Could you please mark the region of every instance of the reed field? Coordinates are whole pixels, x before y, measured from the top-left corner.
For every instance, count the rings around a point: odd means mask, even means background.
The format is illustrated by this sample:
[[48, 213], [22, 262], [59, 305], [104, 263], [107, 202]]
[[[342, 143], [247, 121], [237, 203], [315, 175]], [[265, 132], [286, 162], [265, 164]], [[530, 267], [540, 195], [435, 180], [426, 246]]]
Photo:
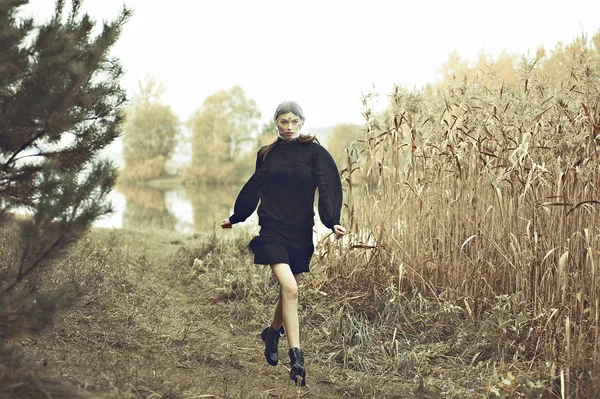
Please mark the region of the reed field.
[[[347, 148], [347, 163], [340, 166], [345, 191], [342, 223], [350, 233], [338, 242], [330, 235], [320, 237], [310, 271], [301, 282], [299, 312], [303, 350], [306, 356], [308, 387], [298, 389], [288, 379], [283, 339], [277, 368], [266, 365], [259, 333], [270, 320], [277, 297], [277, 286], [268, 267], [253, 264], [247, 245], [255, 231], [237, 226], [231, 231], [214, 230], [191, 236], [133, 225], [123, 231], [95, 229], [54, 258], [52, 267], [44, 267], [29, 283], [37, 286], [32, 300], [23, 289], [11, 292], [14, 312], [0, 320], [0, 398], [439, 398], [600, 398], [599, 320], [600, 314], [600, 158], [600, 37], [598, 33], [591, 41], [566, 49], [559, 80], [532, 60], [522, 59], [513, 82], [503, 81], [492, 69], [421, 93], [394, 88], [386, 112], [373, 113], [368, 94], [364, 100], [364, 134]], [[22, 221], [12, 219], [0, 226], [0, 274], [10, 276], [20, 242], [14, 227]], [[213, 215], [217, 221], [228, 215]]]
[[348, 166], [342, 176], [347, 180], [347, 223], [353, 233], [347, 244], [355, 251], [339, 253], [341, 260], [327, 271], [329, 279], [340, 279], [365, 296], [359, 307], [366, 320], [390, 320], [379, 332], [381, 340], [396, 349], [399, 331], [405, 330], [391, 304], [399, 304], [419, 294], [438, 306], [442, 304], [478, 331], [474, 333], [432, 325], [428, 334], [442, 341], [450, 333], [458, 343], [467, 338], [472, 346], [452, 349], [446, 354], [463, 365], [494, 364], [503, 382], [488, 386], [488, 394], [504, 396], [518, 395], [521, 386], [544, 386], [544, 397], [600, 397], [599, 338], [599, 209], [600, 90], [598, 45], [570, 48], [563, 63], [564, 77], [557, 86], [532, 61], [522, 60], [515, 82], [510, 84], [494, 79], [493, 73], [449, 85], [433, 96], [396, 89], [390, 96], [391, 106], [384, 115], [373, 115], [365, 98], [366, 135], [348, 151]]

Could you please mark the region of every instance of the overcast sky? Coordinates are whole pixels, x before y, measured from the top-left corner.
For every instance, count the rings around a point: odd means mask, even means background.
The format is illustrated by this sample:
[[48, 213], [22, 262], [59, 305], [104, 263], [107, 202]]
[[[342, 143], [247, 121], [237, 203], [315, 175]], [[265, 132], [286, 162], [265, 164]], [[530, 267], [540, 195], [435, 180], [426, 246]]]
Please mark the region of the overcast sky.
[[[592, 35], [600, 29], [600, 0], [547, 1], [535, 0], [476, 1], [472, 0], [439, 1], [427, 0], [402, 1], [384, 0], [255, 0], [85, 0], [83, 9], [97, 20], [114, 19], [124, 4], [135, 10], [113, 52], [127, 69], [122, 83], [130, 93], [137, 89], [137, 81], [148, 73], [167, 87], [164, 99], [184, 122], [207, 96], [238, 84], [257, 102], [265, 121], [271, 116], [278, 103], [286, 99], [299, 101], [307, 116], [307, 129], [345, 122], [361, 123], [361, 92], [370, 91], [373, 85], [380, 94], [382, 104], [394, 83], [417, 89], [437, 78], [438, 69], [452, 51], [457, 50], [464, 58], [475, 59], [479, 50], [497, 56], [503, 49], [513, 53], [534, 55], [538, 46], [552, 47], [559, 42], [568, 43], [583, 32]], [[54, 0], [32, 0], [26, 12], [42, 19], [50, 15], [54, 6]]]

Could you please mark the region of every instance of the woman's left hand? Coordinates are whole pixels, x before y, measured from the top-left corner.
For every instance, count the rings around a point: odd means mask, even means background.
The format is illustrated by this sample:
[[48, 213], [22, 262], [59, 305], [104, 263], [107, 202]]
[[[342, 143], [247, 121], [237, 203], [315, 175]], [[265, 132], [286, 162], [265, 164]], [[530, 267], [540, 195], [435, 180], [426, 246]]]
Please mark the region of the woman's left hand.
[[336, 239], [338, 239], [345, 235], [347, 232], [345, 228], [343, 226], [339, 225], [335, 225], [333, 228], [333, 231], [335, 235]]
[[229, 219], [228, 217], [221, 222], [221, 228], [224, 229], [230, 229], [232, 228], [232, 224]]

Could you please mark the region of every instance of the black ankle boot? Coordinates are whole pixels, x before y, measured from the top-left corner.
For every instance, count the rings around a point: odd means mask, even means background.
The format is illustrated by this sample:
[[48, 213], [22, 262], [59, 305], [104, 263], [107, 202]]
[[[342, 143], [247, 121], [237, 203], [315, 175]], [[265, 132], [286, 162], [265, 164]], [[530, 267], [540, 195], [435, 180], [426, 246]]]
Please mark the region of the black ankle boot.
[[264, 354], [267, 361], [270, 365], [275, 366], [278, 364], [278, 343], [280, 338], [284, 333], [284, 329], [282, 325], [278, 330], [271, 329], [273, 328], [269, 326], [263, 330], [261, 334], [261, 338], [265, 343], [265, 350]]
[[302, 351], [299, 348], [295, 347], [289, 350], [290, 363], [291, 367], [290, 372], [290, 378], [296, 385], [305, 386], [306, 384], [306, 375], [305, 371], [304, 360]]

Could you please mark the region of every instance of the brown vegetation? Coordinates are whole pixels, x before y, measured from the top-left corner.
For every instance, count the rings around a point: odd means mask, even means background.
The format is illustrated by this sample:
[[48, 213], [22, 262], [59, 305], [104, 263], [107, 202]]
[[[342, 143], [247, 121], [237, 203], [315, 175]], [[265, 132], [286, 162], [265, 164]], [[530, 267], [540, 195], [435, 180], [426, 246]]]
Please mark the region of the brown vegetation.
[[[370, 293], [365, 312], [373, 320], [386, 319], [390, 300], [417, 292], [439, 303], [452, 303], [461, 318], [494, 328], [494, 346], [461, 353], [462, 365], [479, 364], [483, 357], [493, 356], [515, 377], [510, 386], [524, 386], [523, 376], [536, 376], [545, 387], [546, 396], [594, 397], [599, 395], [600, 364], [598, 331], [599, 327], [598, 266], [600, 259], [599, 193], [600, 71], [599, 32], [592, 41], [594, 46], [579, 42], [579, 50], [563, 53], [562, 83], [555, 87], [543, 65], [536, 67], [535, 62], [522, 61], [515, 84], [502, 83], [490, 85], [475, 76], [469, 81], [457, 82], [436, 95], [427, 96], [396, 89], [391, 95], [392, 105], [385, 115], [375, 116], [366, 107], [367, 132], [359, 158], [344, 174], [348, 187], [348, 225], [355, 235], [348, 244], [358, 252], [344, 254], [344, 261], [328, 272], [328, 280], [349, 276], [348, 285], [361, 281], [361, 292]], [[489, 330], [477, 343], [486, 346]]]
[[[338, 258], [324, 257], [313, 266], [313, 272], [305, 277], [301, 287], [302, 337], [309, 369], [308, 387], [299, 391], [288, 379], [283, 342], [280, 353], [283, 360], [278, 367], [270, 367], [264, 360], [259, 333], [268, 320], [277, 297], [277, 287], [268, 268], [254, 265], [246, 245], [251, 236], [246, 230], [191, 237], [145, 230], [95, 230], [63, 259], [60, 267], [46, 273], [40, 292], [53, 292], [55, 282], [67, 284], [79, 293], [68, 311], [64, 312], [52, 327], [32, 336], [24, 329], [4, 346], [0, 398], [40, 397], [149, 398], [270, 398], [339, 398], [348, 397], [393, 398], [485, 397], [486, 384], [500, 384], [507, 368], [493, 369], [493, 334], [483, 343], [473, 338], [482, 332], [470, 320], [459, 317], [462, 313], [458, 306], [428, 300], [416, 293], [407, 300], [388, 290], [390, 300], [384, 318], [376, 320], [366, 312], [369, 295], [359, 283], [352, 289], [338, 279], [328, 277], [329, 272], [336, 269]], [[473, 354], [480, 350], [484, 352], [472, 368], [457, 368], [463, 351]]]

